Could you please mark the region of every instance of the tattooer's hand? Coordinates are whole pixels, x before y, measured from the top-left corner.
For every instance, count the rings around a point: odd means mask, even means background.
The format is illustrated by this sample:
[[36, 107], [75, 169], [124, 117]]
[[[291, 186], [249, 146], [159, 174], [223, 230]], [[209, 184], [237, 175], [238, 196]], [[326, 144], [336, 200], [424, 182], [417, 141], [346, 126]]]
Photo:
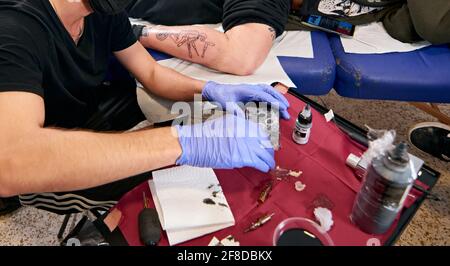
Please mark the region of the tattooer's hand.
[[269, 136], [256, 123], [246, 120], [242, 117], [230, 114], [217, 119], [208, 121], [202, 124], [198, 124], [187, 126], [176, 126], [180, 143], [182, 148], [182, 155], [177, 161], [177, 165], [188, 165], [198, 167], [209, 167], [217, 169], [228, 169], [248, 167], [255, 168], [263, 172], [267, 172], [275, 167], [274, 151], [270, 144]]
[[245, 104], [249, 102], [266, 102], [274, 106], [278, 106], [282, 118], [289, 120], [290, 116], [287, 110], [289, 107], [289, 103], [283, 95], [271, 86], [262, 84], [258, 85], [241, 84], [239, 85], [226, 85], [209, 81], [205, 86], [202, 93], [203, 97], [210, 101], [219, 103], [224, 109], [236, 108], [238, 102]]

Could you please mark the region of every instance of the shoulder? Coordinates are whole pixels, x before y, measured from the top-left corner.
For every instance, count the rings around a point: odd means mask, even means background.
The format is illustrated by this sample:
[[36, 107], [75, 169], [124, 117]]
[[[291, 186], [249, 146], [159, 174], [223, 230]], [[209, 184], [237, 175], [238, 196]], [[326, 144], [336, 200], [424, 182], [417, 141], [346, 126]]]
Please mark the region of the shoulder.
[[0, 11], [0, 51], [5, 57], [5, 53], [9, 55], [13, 54], [16, 56], [16, 60], [31, 60], [42, 66], [48, 56], [50, 36], [44, 25], [40, 25], [34, 18], [20, 12], [14, 11]]
[[48, 36], [48, 32], [43, 24], [39, 23], [36, 19], [24, 13], [12, 10], [2, 10], [0, 13], [0, 37], [3, 42], [7, 41], [31, 44], [34, 44], [34, 46], [43, 44], [47, 43]]
[[4, 28], [7, 27], [11, 29], [16, 28], [22, 29], [24, 28], [28, 28], [31, 30], [36, 30], [44, 32], [45, 30], [45, 25], [40, 20], [37, 16], [33, 16], [29, 14], [17, 10], [9, 9], [0, 10], [0, 28]]

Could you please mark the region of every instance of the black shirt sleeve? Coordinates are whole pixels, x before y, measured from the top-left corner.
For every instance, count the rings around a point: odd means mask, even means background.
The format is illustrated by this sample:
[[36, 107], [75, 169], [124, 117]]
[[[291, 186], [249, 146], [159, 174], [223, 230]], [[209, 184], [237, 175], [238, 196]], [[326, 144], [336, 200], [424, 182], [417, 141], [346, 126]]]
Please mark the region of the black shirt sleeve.
[[0, 92], [11, 91], [22, 91], [35, 93], [43, 97], [44, 91], [42, 86], [43, 74], [41, 56], [38, 47], [41, 42], [35, 40], [32, 33], [34, 26], [26, 24], [26, 20], [21, 20], [19, 14], [17, 17], [7, 16], [0, 18]]
[[112, 31], [111, 42], [112, 52], [115, 52], [123, 50], [131, 46], [137, 42], [137, 39], [134, 33], [129, 20], [128, 15], [124, 12], [121, 13], [113, 17], [112, 26], [113, 27]]
[[290, 0], [225, 0], [223, 16], [223, 27], [225, 31], [227, 31], [239, 25], [250, 23], [258, 23], [265, 24], [275, 29], [277, 36], [280, 36], [283, 32], [287, 23], [290, 10]]
[[224, 0], [134, 0], [131, 5], [128, 6], [127, 11], [130, 17], [135, 18], [143, 19], [155, 24], [159, 24], [169, 26], [189, 25], [200, 24], [213, 24], [220, 23], [222, 19]]

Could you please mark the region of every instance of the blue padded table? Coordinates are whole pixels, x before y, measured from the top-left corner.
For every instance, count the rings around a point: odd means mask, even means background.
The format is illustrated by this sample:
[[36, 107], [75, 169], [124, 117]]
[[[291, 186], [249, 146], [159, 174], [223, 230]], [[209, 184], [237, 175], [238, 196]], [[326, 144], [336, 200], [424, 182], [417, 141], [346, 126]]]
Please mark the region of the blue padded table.
[[352, 54], [345, 53], [340, 38], [336, 36], [330, 36], [330, 43], [337, 63], [335, 89], [339, 95], [352, 98], [426, 102], [443, 103], [450, 103], [450, 49], [448, 45], [432, 46], [411, 52], [403, 53], [375, 54], [372, 55]]
[[[327, 35], [321, 32], [312, 32], [312, 39], [315, 59], [291, 57], [279, 57], [280, 62], [284, 70], [288, 75], [297, 87], [297, 92], [308, 95], [326, 95], [333, 87], [335, 79], [335, 61], [331, 49]], [[110, 70], [108, 74], [107, 80], [112, 81], [131, 79], [131, 76], [118, 64], [117, 60], [113, 59], [110, 65]], [[148, 49], [151, 55], [158, 61], [172, 58], [171, 56], [151, 49]]]
[[336, 66], [334, 58], [327, 35], [324, 32], [314, 31], [311, 34], [314, 52], [314, 59], [289, 57], [279, 57], [280, 62], [284, 70], [288, 75], [292, 81], [297, 87], [296, 91], [305, 95], [327, 95], [334, 86], [336, 71]]

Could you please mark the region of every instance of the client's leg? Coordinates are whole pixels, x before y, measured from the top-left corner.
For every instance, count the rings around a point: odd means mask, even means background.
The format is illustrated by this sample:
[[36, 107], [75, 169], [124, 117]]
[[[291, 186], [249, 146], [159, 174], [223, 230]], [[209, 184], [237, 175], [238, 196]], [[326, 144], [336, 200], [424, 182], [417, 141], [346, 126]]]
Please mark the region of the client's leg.
[[417, 32], [422, 38], [434, 44], [443, 44], [450, 43], [450, 1], [446, 0], [435, 0], [431, 1], [415, 0], [409, 0], [407, 1], [412, 21]]

